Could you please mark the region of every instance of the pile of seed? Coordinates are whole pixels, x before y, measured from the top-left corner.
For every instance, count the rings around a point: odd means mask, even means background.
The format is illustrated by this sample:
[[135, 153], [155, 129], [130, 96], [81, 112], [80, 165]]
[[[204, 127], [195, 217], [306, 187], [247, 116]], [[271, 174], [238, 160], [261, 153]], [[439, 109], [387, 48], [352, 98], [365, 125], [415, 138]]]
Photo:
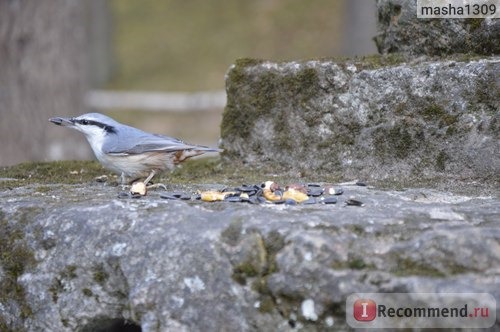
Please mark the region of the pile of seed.
[[[241, 186], [232, 188], [228, 188], [218, 191], [205, 191], [199, 192], [193, 195], [185, 192], [164, 192], [160, 194], [161, 198], [172, 200], [199, 200], [209, 202], [221, 201], [230, 202], [244, 202], [252, 204], [284, 204], [288, 205], [307, 204], [337, 204], [339, 196], [344, 194], [343, 188], [330, 185], [323, 186], [319, 184], [312, 183], [306, 184], [294, 184], [288, 185], [282, 188], [277, 184], [271, 181], [267, 181], [260, 185], [255, 184], [251, 185], [245, 184]], [[345, 205], [358, 206], [363, 206], [362, 202], [352, 197], [345, 200]], [[357, 185], [364, 186], [364, 183], [358, 182]]]

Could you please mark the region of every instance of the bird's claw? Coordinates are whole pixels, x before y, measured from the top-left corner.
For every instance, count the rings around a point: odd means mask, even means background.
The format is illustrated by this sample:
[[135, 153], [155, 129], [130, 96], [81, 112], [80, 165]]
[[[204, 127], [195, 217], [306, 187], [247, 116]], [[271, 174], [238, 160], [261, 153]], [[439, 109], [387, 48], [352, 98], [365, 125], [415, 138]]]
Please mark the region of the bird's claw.
[[152, 184], [147, 186], [148, 191], [150, 189], [154, 189], [161, 188], [166, 191], [167, 189], [166, 185], [161, 183], [155, 183], [157, 184]]

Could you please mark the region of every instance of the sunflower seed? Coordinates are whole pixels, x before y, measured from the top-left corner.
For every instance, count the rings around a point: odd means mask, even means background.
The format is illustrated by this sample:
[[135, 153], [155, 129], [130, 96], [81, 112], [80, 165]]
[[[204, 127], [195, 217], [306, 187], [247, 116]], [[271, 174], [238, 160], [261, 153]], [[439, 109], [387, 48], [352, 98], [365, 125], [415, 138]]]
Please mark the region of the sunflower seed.
[[176, 193], [167, 192], [165, 193], [161, 193], [160, 196], [162, 198], [172, 200], [177, 200], [181, 197], [177, 195], [174, 194]]
[[353, 200], [352, 198], [345, 201], [346, 205], [351, 206], [363, 206], [364, 204], [364, 203], [358, 200], [354, 199]]
[[325, 189], [324, 193], [326, 194], [333, 195], [342, 195], [344, 191], [343, 192], [343, 188], [336, 188], [332, 186], [326, 186]]
[[241, 197], [237, 196], [227, 196], [224, 200], [224, 201], [231, 202], [240, 202], [242, 201]]
[[334, 196], [327, 196], [325, 197], [321, 197], [320, 202], [320, 203], [327, 204], [336, 204], [337, 202], [337, 198]]
[[127, 192], [121, 192], [118, 194], [118, 198], [122, 199], [125, 198], [130, 198], [130, 194]]
[[258, 197], [253, 196], [249, 198], [248, 201], [251, 204], [258, 204], [260, 203]]
[[255, 192], [261, 188], [259, 186], [251, 185], [245, 185], [245, 184], [241, 186], [236, 188], [234, 188], [238, 191], [246, 193], [249, 193], [250, 196], [250, 193]]
[[324, 191], [323, 188], [317, 187], [310, 187], [308, 190], [308, 196], [317, 197], [321, 196], [322, 195]]

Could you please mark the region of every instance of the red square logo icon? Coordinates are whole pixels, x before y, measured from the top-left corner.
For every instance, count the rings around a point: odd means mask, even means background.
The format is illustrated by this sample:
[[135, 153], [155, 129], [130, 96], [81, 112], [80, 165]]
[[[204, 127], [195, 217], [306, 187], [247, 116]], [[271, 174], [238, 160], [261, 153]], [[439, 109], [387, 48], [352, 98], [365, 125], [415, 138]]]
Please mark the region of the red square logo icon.
[[353, 307], [354, 307], [353, 314], [354, 318], [358, 321], [365, 322], [372, 321], [375, 319], [376, 315], [376, 304], [373, 300], [367, 299], [359, 299], [354, 302]]

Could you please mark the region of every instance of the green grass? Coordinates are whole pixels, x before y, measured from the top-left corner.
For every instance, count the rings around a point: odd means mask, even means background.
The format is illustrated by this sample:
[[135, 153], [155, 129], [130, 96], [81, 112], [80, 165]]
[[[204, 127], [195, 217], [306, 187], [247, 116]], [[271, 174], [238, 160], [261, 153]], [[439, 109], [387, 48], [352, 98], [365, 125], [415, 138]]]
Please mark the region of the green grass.
[[299, 0], [271, 1], [222, 0], [215, 1], [197, 0], [165, 0], [161, 1], [149, 0], [142, 1], [122, 0], [112, 0], [111, 5], [114, 16], [115, 54], [117, 58], [117, 73], [109, 87], [117, 89], [161, 90], [185, 91], [219, 89], [224, 88], [224, 74], [235, 59], [249, 57], [279, 60], [327, 57], [334, 55], [340, 44], [344, 1], [317, 0], [312, 2]]

